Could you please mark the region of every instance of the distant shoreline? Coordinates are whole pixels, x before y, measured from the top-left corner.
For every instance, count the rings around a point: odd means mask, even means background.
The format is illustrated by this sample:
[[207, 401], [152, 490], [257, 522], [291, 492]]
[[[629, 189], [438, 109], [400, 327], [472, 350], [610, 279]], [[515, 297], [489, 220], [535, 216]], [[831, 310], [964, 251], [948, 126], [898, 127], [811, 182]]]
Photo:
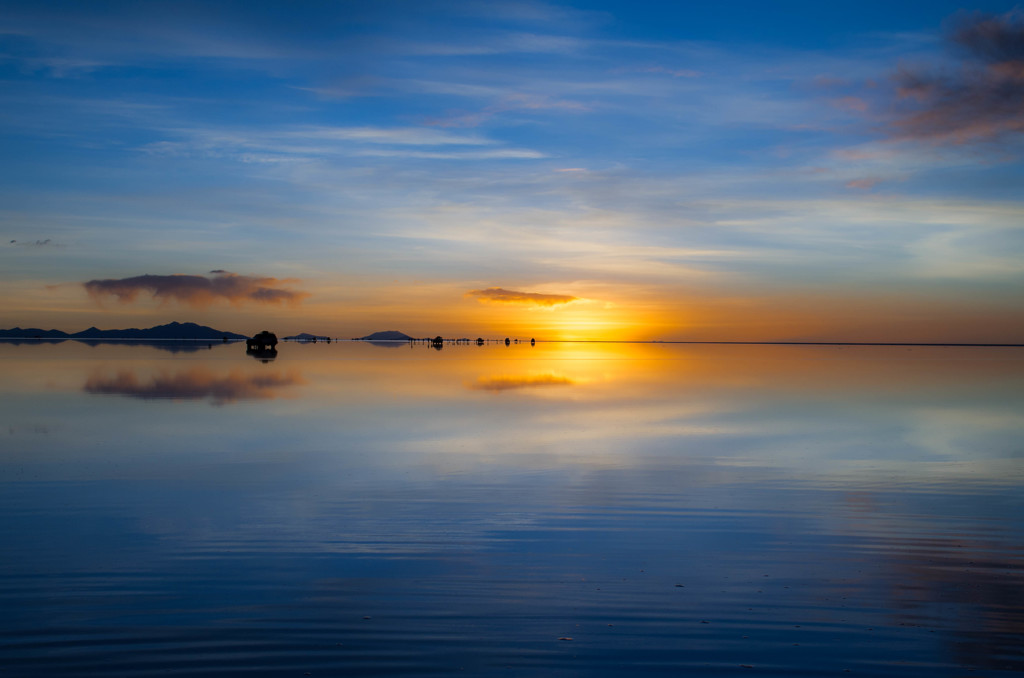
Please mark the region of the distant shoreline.
[[[844, 341], [746, 341], [686, 340], [551, 340], [537, 339], [536, 343], [556, 344], [561, 343], [600, 344], [705, 345], [793, 346], [856, 346], [889, 347], [1024, 348], [1024, 343], [980, 343], [958, 342], [866, 342]], [[172, 342], [239, 343], [244, 340], [234, 338], [224, 339], [165, 337], [143, 338], [119, 337], [88, 338], [82, 337], [34, 337], [0, 336], [1, 342], [28, 342], [51, 343], [70, 341], [101, 343], [114, 342], [123, 343]], [[398, 344], [425, 341], [419, 338], [410, 340], [375, 340], [381, 343], [385, 342]], [[348, 342], [352, 343], [369, 341], [362, 339], [333, 339], [332, 343]], [[501, 343], [502, 339], [487, 341]], [[290, 343], [315, 343], [295, 341]], [[322, 341], [317, 343], [329, 343]]]
[[864, 342], [842, 341], [732, 341], [664, 340], [632, 341], [608, 340], [537, 340], [537, 343], [632, 343], [655, 344], [692, 345], [770, 345], [793, 346], [845, 346], [948, 347], [997, 347], [1024, 348], [1024, 343], [956, 343], [934, 342]]

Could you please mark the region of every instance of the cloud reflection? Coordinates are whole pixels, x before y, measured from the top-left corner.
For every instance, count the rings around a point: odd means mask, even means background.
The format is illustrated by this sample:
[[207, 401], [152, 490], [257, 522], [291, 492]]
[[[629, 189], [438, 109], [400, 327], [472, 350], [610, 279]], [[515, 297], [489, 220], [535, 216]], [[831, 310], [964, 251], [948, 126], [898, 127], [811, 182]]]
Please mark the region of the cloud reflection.
[[575, 381], [567, 377], [550, 373], [538, 375], [515, 375], [481, 376], [474, 382], [467, 384], [467, 387], [473, 390], [481, 390], [494, 392], [537, 387], [575, 385]]
[[120, 395], [147, 400], [152, 399], [197, 400], [209, 399], [213, 405], [221, 405], [242, 400], [264, 400], [278, 397], [281, 388], [307, 383], [298, 373], [262, 372], [247, 374], [239, 370], [233, 370], [225, 374], [216, 374], [204, 367], [195, 367], [188, 370], [174, 373], [165, 371], [150, 375], [140, 375], [131, 370], [121, 370], [114, 376], [98, 373], [89, 377], [83, 387], [84, 392], [95, 394]]

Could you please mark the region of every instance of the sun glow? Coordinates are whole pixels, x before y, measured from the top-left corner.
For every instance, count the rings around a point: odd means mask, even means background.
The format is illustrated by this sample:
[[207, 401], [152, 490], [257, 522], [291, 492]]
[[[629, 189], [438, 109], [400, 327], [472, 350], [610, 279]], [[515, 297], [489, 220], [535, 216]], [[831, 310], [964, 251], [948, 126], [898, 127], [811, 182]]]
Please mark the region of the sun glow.
[[488, 318], [488, 323], [497, 333], [509, 333], [519, 336], [527, 335], [541, 340], [558, 341], [605, 341], [650, 339], [652, 326], [660, 325], [647, 315], [616, 306], [580, 303], [552, 309], [506, 309], [500, 316]]

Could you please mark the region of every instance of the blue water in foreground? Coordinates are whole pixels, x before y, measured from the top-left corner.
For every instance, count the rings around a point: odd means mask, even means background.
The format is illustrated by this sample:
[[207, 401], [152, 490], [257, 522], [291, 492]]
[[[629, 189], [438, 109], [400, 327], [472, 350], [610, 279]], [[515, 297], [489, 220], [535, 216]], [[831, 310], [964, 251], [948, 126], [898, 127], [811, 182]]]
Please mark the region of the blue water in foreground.
[[281, 346], [274, 362], [256, 361], [235, 344], [181, 352], [140, 345], [63, 344], [0, 345], [0, 676], [634, 676], [1002, 676], [1024, 674], [1024, 349], [588, 345], [387, 347], [355, 343]]

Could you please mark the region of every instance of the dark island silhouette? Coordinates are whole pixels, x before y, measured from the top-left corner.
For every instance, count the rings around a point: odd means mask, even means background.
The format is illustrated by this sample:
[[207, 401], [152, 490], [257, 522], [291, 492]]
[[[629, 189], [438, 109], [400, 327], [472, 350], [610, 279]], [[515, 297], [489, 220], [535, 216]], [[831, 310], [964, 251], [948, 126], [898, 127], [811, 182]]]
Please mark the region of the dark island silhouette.
[[386, 331], [379, 331], [363, 337], [359, 337], [358, 340], [371, 341], [414, 341], [415, 338], [396, 330], [388, 330]]

